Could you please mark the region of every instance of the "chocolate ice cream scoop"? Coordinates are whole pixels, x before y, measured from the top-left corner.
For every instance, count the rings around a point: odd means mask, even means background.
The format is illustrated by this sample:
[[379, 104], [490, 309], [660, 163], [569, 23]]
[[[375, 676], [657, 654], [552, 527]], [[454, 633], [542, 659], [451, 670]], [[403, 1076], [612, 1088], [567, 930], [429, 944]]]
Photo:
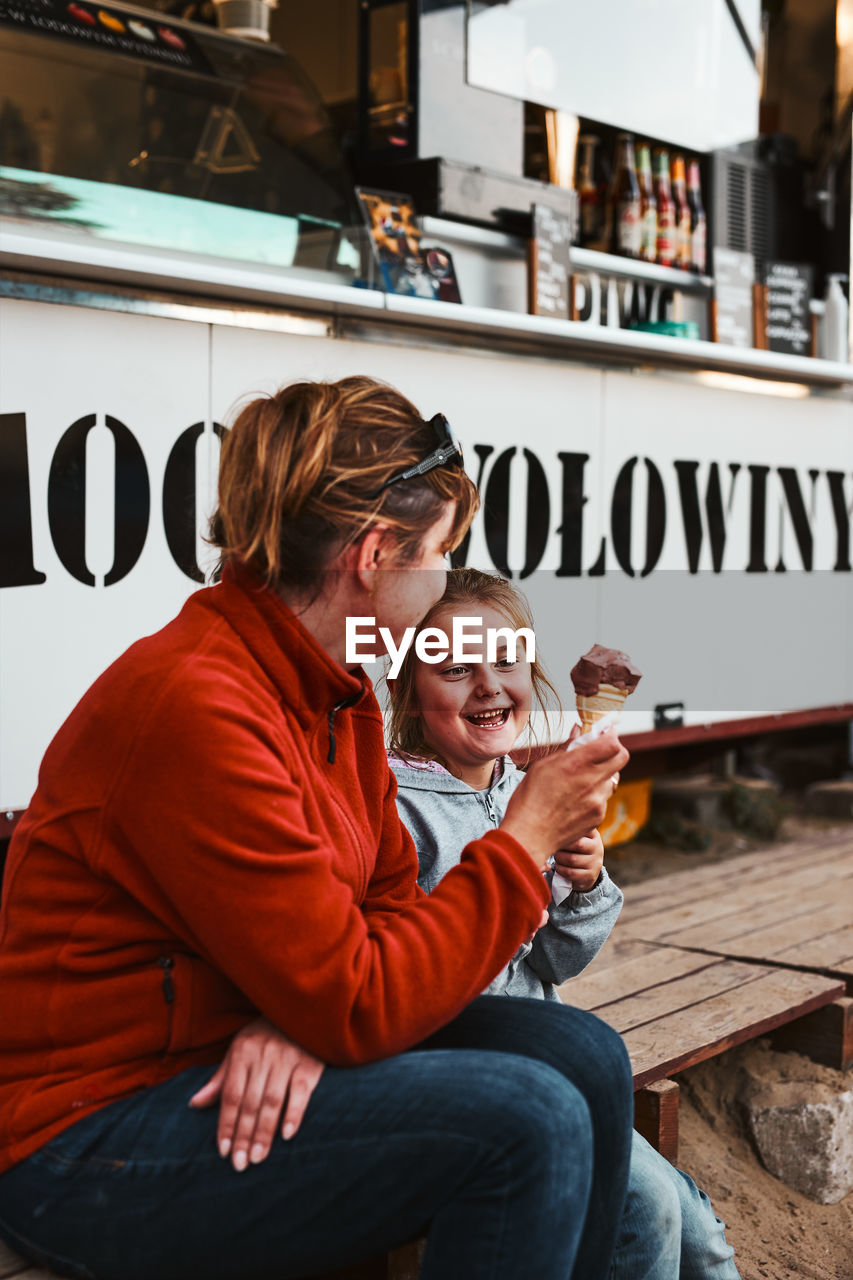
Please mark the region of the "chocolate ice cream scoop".
[[572, 669], [571, 676], [576, 694], [588, 697], [596, 695], [601, 685], [608, 685], [628, 695], [633, 692], [643, 675], [625, 652], [595, 644], [587, 653], [583, 655]]

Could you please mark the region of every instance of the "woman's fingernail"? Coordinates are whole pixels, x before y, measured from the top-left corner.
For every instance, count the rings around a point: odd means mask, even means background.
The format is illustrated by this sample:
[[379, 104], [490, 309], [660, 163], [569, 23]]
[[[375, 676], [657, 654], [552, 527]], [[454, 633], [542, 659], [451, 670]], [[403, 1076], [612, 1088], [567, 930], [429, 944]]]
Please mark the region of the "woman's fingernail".
[[228, 1156], [231, 1148], [231, 1143], [229, 1139], [223, 1138], [219, 1144], [219, 1153], [224, 1158]]
[[260, 1163], [264, 1159], [265, 1151], [264, 1146], [256, 1142], [251, 1149], [250, 1156], [250, 1162], [254, 1164]]
[[245, 1150], [240, 1149], [235, 1152], [233, 1159], [233, 1165], [237, 1171], [243, 1171], [246, 1167], [248, 1162]]
[[292, 1122], [288, 1121], [284, 1126], [283, 1131], [283, 1138], [286, 1140], [291, 1139], [296, 1130], [296, 1126]]

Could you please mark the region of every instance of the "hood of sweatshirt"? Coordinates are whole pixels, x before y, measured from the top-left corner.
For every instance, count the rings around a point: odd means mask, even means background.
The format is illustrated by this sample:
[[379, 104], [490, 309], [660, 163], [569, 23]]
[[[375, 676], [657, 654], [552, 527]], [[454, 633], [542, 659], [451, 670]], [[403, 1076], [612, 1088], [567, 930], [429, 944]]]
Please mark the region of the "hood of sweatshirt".
[[397, 781], [399, 790], [405, 788], [413, 790], [458, 794], [481, 795], [485, 793], [494, 796], [504, 791], [509, 795], [519, 783], [523, 775], [508, 755], [502, 758], [502, 770], [501, 777], [487, 788], [478, 790], [445, 770], [435, 771], [423, 767], [406, 765], [399, 757], [393, 757], [388, 761]]

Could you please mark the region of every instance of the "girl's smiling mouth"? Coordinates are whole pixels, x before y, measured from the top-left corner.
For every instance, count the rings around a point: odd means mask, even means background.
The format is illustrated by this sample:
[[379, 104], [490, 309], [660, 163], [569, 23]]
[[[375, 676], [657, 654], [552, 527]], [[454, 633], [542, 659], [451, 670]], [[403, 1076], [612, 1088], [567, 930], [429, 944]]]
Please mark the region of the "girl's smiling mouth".
[[469, 723], [478, 728], [492, 729], [501, 728], [506, 724], [511, 713], [511, 708], [503, 707], [480, 712], [466, 714], [462, 717]]

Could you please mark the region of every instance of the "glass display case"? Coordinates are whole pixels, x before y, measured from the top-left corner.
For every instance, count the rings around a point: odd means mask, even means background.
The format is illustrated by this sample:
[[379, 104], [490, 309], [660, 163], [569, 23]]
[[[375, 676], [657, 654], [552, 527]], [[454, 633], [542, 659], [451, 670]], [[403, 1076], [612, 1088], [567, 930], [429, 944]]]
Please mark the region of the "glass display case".
[[333, 271], [347, 268], [347, 251], [337, 231], [355, 221], [351, 180], [319, 94], [293, 57], [273, 46], [228, 37], [209, 27], [178, 21], [149, 10], [51, 0], [25, 0], [0, 10], [0, 215], [18, 220], [55, 224], [93, 237], [284, 266], [301, 264]]

